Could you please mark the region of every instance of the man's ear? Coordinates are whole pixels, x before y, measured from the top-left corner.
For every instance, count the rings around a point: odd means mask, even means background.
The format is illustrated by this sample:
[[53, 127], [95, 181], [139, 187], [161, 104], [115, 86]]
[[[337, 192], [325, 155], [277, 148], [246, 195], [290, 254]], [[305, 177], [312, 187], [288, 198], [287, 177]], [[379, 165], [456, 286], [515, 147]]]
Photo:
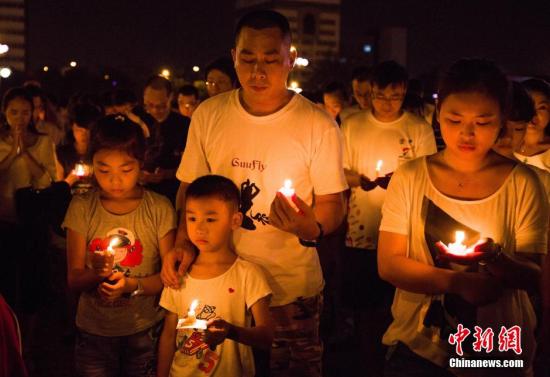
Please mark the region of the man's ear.
[[232, 225], [232, 230], [236, 230], [241, 226], [243, 219], [243, 214], [239, 211], [238, 211], [233, 214]]

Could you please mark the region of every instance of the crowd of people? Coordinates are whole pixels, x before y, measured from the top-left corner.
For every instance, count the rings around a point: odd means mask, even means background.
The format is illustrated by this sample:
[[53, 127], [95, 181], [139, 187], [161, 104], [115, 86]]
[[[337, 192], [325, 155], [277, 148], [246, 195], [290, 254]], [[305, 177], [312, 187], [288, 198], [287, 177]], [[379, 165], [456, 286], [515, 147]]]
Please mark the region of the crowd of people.
[[[74, 319], [75, 371], [81, 376], [321, 376], [324, 345], [347, 347], [358, 337], [363, 345], [358, 375], [387, 376], [542, 376], [548, 373], [550, 354], [550, 259], [545, 257], [548, 247], [550, 176], [550, 84], [539, 78], [512, 83], [494, 63], [481, 59], [459, 59], [440, 76], [436, 103], [424, 101], [417, 84], [399, 63], [388, 61], [354, 70], [351, 82], [352, 106], [345, 83], [328, 82], [316, 103], [286, 87], [296, 56], [287, 19], [277, 12], [259, 10], [243, 16], [236, 27], [232, 59], [220, 58], [206, 68], [207, 100], [191, 83], [175, 90], [168, 79], [155, 75], [144, 84], [141, 102], [132, 91], [118, 89], [100, 96], [76, 95], [68, 103], [68, 123], [54, 108], [37, 82], [9, 89], [2, 98], [0, 135], [0, 292], [1, 376], [32, 376], [33, 338], [38, 312], [49, 296], [48, 249], [66, 253], [66, 310]], [[20, 214], [29, 195], [46, 197], [40, 204], [63, 209], [63, 219], [38, 215], [31, 230]], [[515, 368], [461, 368], [480, 365], [479, 361], [519, 362]]]

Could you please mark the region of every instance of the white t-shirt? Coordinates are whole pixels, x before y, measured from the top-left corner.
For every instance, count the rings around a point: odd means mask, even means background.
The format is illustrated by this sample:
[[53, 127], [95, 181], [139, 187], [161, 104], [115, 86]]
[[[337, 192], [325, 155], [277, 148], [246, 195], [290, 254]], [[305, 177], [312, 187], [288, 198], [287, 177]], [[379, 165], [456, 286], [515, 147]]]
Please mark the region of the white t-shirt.
[[339, 115], [342, 122], [347, 118], [356, 113], [363, 111], [364, 110], [360, 108], [358, 104], [355, 104], [355, 105], [347, 107], [343, 109], [342, 110]]
[[550, 172], [550, 149], [541, 153], [531, 156], [526, 156], [516, 152], [514, 152], [515, 157], [522, 162], [531, 165], [535, 166], [540, 169], [546, 170], [546, 171]]
[[[344, 164], [345, 168], [366, 176], [373, 181], [376, 177], [376, 165], [379, 160], [383, 161], [379, 176], [395, 171], [398, 166], [405, 161], [436, 152], [435, 140], [432, 128], [421, 118], [405, 111], [399, 119], [392, 122], [382, 122], [376, 119], [370, 110], [349, 116], [343, 124], [342, 129], [345, 142]], [[367, 249], [377, 249], [378, 229], [381, 217], [381, 209], [387, 191], [379, 187], [369, 191], [365, 191], [360, 187], [353, 187], [351, 191], [348, 215], [348, 229], [346, 237], [346, 246]]]
[[297, 195], [310, 205], [314, 194], [323, 195], [343, 192], [347, 187], [342, 167], [342, 155], [340, 131], [334, 121], [320, 108], [297, 93], [286, 106], [275, 113], [265, 116], [254, 116], [245, 111], [239, 100], [239, 89], [218, 95], [203, 102], [194, 113], [190, 126], [186, 148], [176, 175], [180, 181], [191, 182], [198, 177], [209, 174], [218, 174], [232, 179], [241, 190], [241, 211], [244, 215], [242, 228], [234, 232], [234, 240], [240, 256], [265, 268], [268, 274], [268, 281], [273, 290], [272, 306], [284, 305], [294, 301], [299, 297], [310, 297], [319, 293], [323, 286], [323, 279], [316, 249], [300, 246], [297, 236], [282, 231], [268, 224], [271, 203], [286, 179], [291, 179]]
[[[197, 319], [207, 320], [219, 317], [232, 324], [242, 327], [251, 327], [252, 315], [250, 309], [257, 301], [272, 293], [260, 268], [252, 263], [237, 258], [233, 265], [223, 274], [211, 279], [194, 279], [188, 274], [184, 277], [182, 287], [176, 290], [165, 286], [160, 301], [160, 305], [171, 312], [177, 314], [179, 319], [186, 317], [193, 299], [199, 300], [199, 305], [195, 310]], [[185, 377], [198, 376], [254, 376], [255, 370], [251, 347], [227, 339], [212, 351], [201, 339], [201, 332], [191, 329], [177, 330], [176, 343], [176, 349], [169, 376]]]
[[[382, 210], [383, 215], [380, 230], [408, 236], [408, 257], [419, 262], [440, 267], [458, 269], [458, 265], [444, 263], [437, 259], [438, 253], [434, 245], [439, 239], [446, 244], [454, 241], [454, 231], [463, 230], [466, 234], [465, 245], [471, 245], [481, 237], [489, 237], [502, 246], [502, 251], [512, 255], [516, 252], [545, 254], [547, 249], [546, 239], [549, 213], [547, 200], [535, 173], [521, 164], [515, 167], [498, 190], [488, 197], [480, 200], [465, 201], [447, 197], [436, 189], [428, 175], [426, 158], [420, 158], [404, 165], [395, 173], [388, 188], [388, 194]], [[401, 341], [419, 355], [441, 366], [447, 366], [448, 357], [454, 353], [454, 347], [448, 344], [449, 332], [454, 333], [458, 322], [469, 328], [473, 334], [462, 345], [473, 344], [474, 324], [484, 329], [491, 327], [495, 334], [495, 349], [498, 349], [498, 335], [502, 326], [510, 327], [516, 325], [521, 327], [523, 353], [519, 356], [496, 352], [498, 357], [522, 357], [527, 367], [533, 358], [535, 339], [533, 334], [536, 324], [536, 317], [527, 293], [518, 289], [504, 289], [497, 302], [475, 308], [455, 295], [430, 295], [410, 292], [397, 288], [392, 307], [393, 321], [383, 337], [383, 343], [389, 345]], [[484, 353], [476, 354], [476, 358], [482, 357]]]

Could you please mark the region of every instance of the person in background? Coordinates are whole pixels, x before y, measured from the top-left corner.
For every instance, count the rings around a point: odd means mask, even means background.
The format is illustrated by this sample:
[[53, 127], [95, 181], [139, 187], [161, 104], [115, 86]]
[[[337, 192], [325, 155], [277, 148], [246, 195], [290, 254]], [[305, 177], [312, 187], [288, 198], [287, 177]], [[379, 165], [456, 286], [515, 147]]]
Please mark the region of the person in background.
[[143, 93], [143, 103], [146, 114], [140, 116], [147, 123], [150, 136], [147, 140], [147, 149], [141, 179], [142, 183], [148, 188], [167, 197], [174, 205], [179, 184], [175, 176], [176, 170], [186, 145], [190, 119], [179, 114], [171, 109], [171, 105], [173, 97], [173, 91], [171, 82], [162, 76], [153, 76], [147, 81]]
[[90, 136], [90, 131], [103, 114], [98, 107], [88, 104], [78, 104], [69, 110], [71, 122], [71, 129], [66, 138], [68, 142], [64, 145], [58, 146], [56, 150], [57, 160], [58, 176], [62, 177], [72, 187], [72, 192], [80, 194], [88, 191], [91, 187], [92, 166], [88, 155]]
[[[382, 206], [386, 197], [386, 188], [391, 175], [399, 165], [407, 161], [436, 152], [435, 142], [432, 129], [422, 118], [403, 110], [402, 105], [407, 90], [408, 74], [405, 68], [393, 61], [387, 61], [379, 64], [372, 69], [369, 86], [372, 90], [370, 97], [372, 105], [371, 109], [353, 114], [344, 120], [342, 128], [345, 144], [344, 167], [348, 184], [351, 189], [347, 224], [344, 276], [346, 280], [345, 286], [354, 287], [347, 292], [349, 301], [355, 312], [355, 322], [360, 334], [364, 334], [364, 341], [366, 349], [365, 364], [380, 372], [384, 357], [381, 341], [384, 329], [389, 323], [391, 302], [393, 295], [393, 287], [380, 278], [377, 269], [377, 246]], [[361, 293], [366, 286], [371, 287], [366, 293]]]
[[192, 85], [188, 84], [181, 87], [178, 91], [177, 102], [179, 111], [181, 115], [191, 118], [193, 113], [199, 104], [200, 103], [199, 92], [197, 88]]
[[65, 142], [65, 132], [58, 117], [54, 106], [42, 88], [36, 84], [32, 83], [28, 83], [24, 86], [29, 92], [33, 99], [33, 104], [34, 108], [33, 113], [33, 121], [37, 130], [48, 135], [56, 146], [60, 145]]
[[340, 117], [341, 121], [353, 114], [360, 111], [370, 109], [370, 102], [371, 88], [369, 80], [370, 69], [363, 66], [361, 66], [354, 69], [352, 73], [352, 91], [354, 103], [352, 106], [348, 107], [341, 112]]
[[233, 62], [230, 58], [222, 57], [215, 60], [206, 67], [205, 72], [206, 85], [208, 96], [212, 97], [216, 95], [236, 88], [237, 78]]
[[340, 114], [348, 105], [347, 97], [344, 85], [338, 82], [332, 82], [327, 85], [323, 90], [323, 102], [324, 108], [339, 125], [341, 124]]
[[[231, 180], [217, 175], [206, 175], [195, 180], [188, 188], [186, 198], [186, 225], [190, 240], [200, 252], [183, 279], [183, 287], [176, 290], [165, 286], [159, 304], [167, 310], [159, 346], [158, 377], [176, 377], [194, 376], [201, 371], [211, 376], [254, 376], [254, 363], [251, 346], [269, 349], [273, 338], [273, 325], [269, 310], [271, 290], [260, 267], [237, 256], [233, 243], [233, 231], [239, 228], [243, 217], [239, 210], [239, 190]], [[195, 307], [196, 319], [204, 321], [206, 327], [204, 335], [194, 329], [179, 329], [178, 319], [193, 320], [187, 317], [194, 300], [198, 300]], [[189, 352], [191, 347], [198, 351]]]
[[8, 90], [2, 100], [2, 116], [0, 126], [0, 248], [3, 260], [0, 264], [0, 290], [10, 306], [16, 310], [22, 324], [23, 343], [25, 347], [25, 360], [31, 364], [33, 357], [32, 353], [33, 346], [32, 337], [36, 323], [38, 311], [47, 300], [46, 290], [48, 285], [48, 263], [45, 244], [40, 247], [29, 247], [42, 233], [42, 229], [26, 229], [21, 225], [16, 208], [15, 196], [18, 189], [32, 186], [38, 189], [46, 188], [56, 179], [55, 146], [48, 136], [40, 133], [36, 130], [33, 119], [33, 97], [25, 87], [16, 87]]
[[550, 127], [548, 127], [550, 122], [550, 84], [541, 79], [529, 79], [521, 83], [528, 92], [533, 100], [535, 105], [536, 114], [528, 124], [526, 133], [523, 142], [515, 152], [516, 157], [522, 162], [533, 165], [541, 169], [550, 171]]
[[92, 190], [82, 195], [73, 196], [63, 224], [67, 232], [67, 267], [69, 288], [80, 293], [76, 322], [78, 330], [75, 345], [76, 372], [80, 376], [141, 376], [152, 377], [156, 375], [156, 354], [163, 314], [157, 303], [157, 298], [163, 286], [159, 276], [161, 259], [173, 246], [176, 223], [174, 210], [166, 198], [142, 187], [138, 182], [146, 148], [144, 137], [140, 127], [121, 114], [107, 116], [99, 120], [91, 135], [90, 149], [98, 190]]
[[[450, 358], [523, 359], [523, 368], [476, 370], [479, 376], [532, 376], [532, 362], [536, 345], [534, 334], [536, 325], [535, 314], [527, 293], [539, 289], [542, 259], [546, 253], [549, 213], [548, 200], [536, 175], [530, 168], [495, 153], [492, 148], [505, 123], [509, 98], [509, 86], [505, 75], [493, 63], [479, 59], [462, 59], [453, 64], [439, 82], [437, 111], [446, 148], [438, 153], [411, 161], [400, 167], [392, 177], [382, 211], [378, 249], [378, 264], [380, 276], [397, 288], [392, 309], [393, 320], [382, 340], [389, 347], [384, 370], [386, 376], [452, 376], [462, 370], [451, 370]], [[457, 337], [461, 327], [475, 333], [474, 325], [486, 332], [489, 327], [495, 334], [495, 347], [490, 351], [481, 347], [481, 352], [474, 352], [474, 336], [458, 346]], [[482, 263], [461, 259], [461, 266], [446, 245], [461, 241], [459, 231], [464, 232], [463, 245], [484, 251]], [[517, 354], [500, 340], [504, 336], [513, 337], [514, 325], [521, 329], [521, 353]]]

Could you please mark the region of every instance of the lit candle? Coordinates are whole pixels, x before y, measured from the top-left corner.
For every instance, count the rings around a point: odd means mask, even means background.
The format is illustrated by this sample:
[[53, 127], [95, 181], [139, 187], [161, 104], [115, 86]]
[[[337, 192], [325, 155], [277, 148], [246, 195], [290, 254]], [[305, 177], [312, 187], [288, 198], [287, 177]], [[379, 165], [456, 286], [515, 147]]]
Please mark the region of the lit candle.
[[376, 177], [379, 177], [380, 176], [380, 172], [383, 164], [383, 160], [378, 160], [376, 166], [375, 170], [376, 172]]
[[292, 198], [295, 194], [295, 190], [292, 186], [292, 180], [290, 179], [285, 179], [283, 187], [281, 187], [278, 191], [282, 193], [287, 199], [287, 202], [298, 212], [300, 211], [299, 210], [294, 203], [292, 199]]
[[198, 304], [198, 300], [196, 299], [194, 300], [193, 300], [190, 306], [188, 313], [188, 318], [189, 318], [193, 321], [197, 320], [196, 319], [196, 315], [195, 310], [197, 308]]
[[197, 319], [195, 311], [198, 306], [199, 302], [197, 299], [194, 299], [191, 304], [188, 312], [186, 317], [178, 319], [177, 329], [187, 329], [202, 330], [206, 330], [207, 326], [207, 321], [205, 320]]
[[82, 161], [79, 161], [79, 162], [75, 164], [75, 167], [73, 171], [74, 174], [81, 178], [90, 175], [91, 171], [91, 166]]
[[472, 252], [472, 250], [469, 250], [463, 243], [463, 242], [465, 238], [465, 232], [463, 231], [456, 231], [455, 234], [455, 242], [453, 243], [449, 243], [447, 247], [449, 252], [456, 255], [467, 255], [467, 254]]

